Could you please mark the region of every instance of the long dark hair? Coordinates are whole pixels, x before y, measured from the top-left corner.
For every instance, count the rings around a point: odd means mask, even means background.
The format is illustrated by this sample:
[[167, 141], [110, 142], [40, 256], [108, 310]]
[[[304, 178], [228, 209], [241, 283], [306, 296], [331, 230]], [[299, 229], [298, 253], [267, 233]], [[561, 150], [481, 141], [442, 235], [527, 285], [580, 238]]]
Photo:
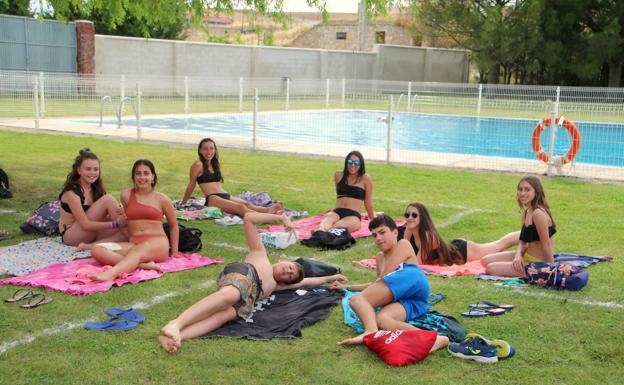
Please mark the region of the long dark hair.
[[[454, 245], [450, 245], [445, 242], [439, 234], [434, 224], [426, 207], [422, 203], [416, 202], [408, 204], [407, 208], [412, 207], [416, 208], [420, 217], [419, 225], [417, 230], [420, 240], [421, 257], [424, 264], [431, 264], [450, 265], [464, 262], [464, 258]], [[437, 258], [432, 258], [433, 251], [437, 254]], [[438, 245], [436, 249], [432, 249], [434, 244]]]
[[[555, 226], [555, 222], [546, 199], [546, 197], [544, 189], [539, 178], [534, 176], [524, 176], [519, 180], [517, 187], [518, 189], [520, 182], [526, 181], [535, 191], [535, 195], [534, 199], [530, 203], [530, 205], [533, 210], [540, 208], [544, 210], [548, 215], [552, 221], [552, 225]], [[521, 209], [525, 208], [517, 197], [517, 202]]]
[[[80, 175], [78, 169], [86, 159], [94, 160], [100, 162], [97, 156], [88, 148], [84, 148], [79, 151], [79, 155], [74, 160], [71, 171], [67, 176], [62, 192], [69, 191], [74, 191], [77, 189], [82, 189], [79, 183]], [[106, 192], [102, 181], [101, 174], [99, 174], [97, 180], [91, 184], [91, 194], [92, 202], [96, 201], [107, 193]]]
[[347, 162], [352, 155], [357, 156], [360, 161], [360, 165], [357, 173], [357, 177], [356, 182], [366, 173], [365, 168], [365, 164], [364, 159], [362, 155], [359, 151], [355, 150], [350, 152], [349, 152], [345, 158], [344, 163], [343, 174], [339, 184], [347, 184], [348, 176], [349, 175]]
[[208, 163], [207, 159], [201, 154], [201, 146], [206, 142], [210, 142], [214, 145], [215, 151], [214, 155], [210, 161], [210, 165], [213, 171], [213, 173], [218, 174], [221, 176], [220, 182], [224, 183], [223, 182], [224, 180], [220, 172], [220, 164], [218, 154], [218, 150], [215, 141], [210, 138], [203, 138], [199, 143], [197, 150], [198, 155], [201, 162], [202, 162], [203, 170], [202, 174], [209, 170]]
[[140, 159], [136, 161], [135, 162], [132, 168], [131, 178], [134, 183], [135, 174], [136, 170], [140, 165], [144, 165], [148, 167], [153, 175], [154, 175], [154, 179], [151, 184], [152, 189], [156, 185], [157, 181], [157, 175], [155, 171], [155, 168], [153, 164], [150, 160], [146, 159]]

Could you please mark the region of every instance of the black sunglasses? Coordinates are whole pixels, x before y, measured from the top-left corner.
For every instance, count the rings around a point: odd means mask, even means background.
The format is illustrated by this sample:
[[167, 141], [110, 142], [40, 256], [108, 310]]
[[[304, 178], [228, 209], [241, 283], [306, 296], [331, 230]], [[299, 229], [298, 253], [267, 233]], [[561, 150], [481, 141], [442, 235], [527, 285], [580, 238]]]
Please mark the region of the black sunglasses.
[[416, 212], [406, 212], [405, 211], [404, 216], [406, 219], [410, 217], [410, 216], [415, 219], [416, 218], [418, 217], [418, 213]]
[[359, 165], [361, 164], [360, 160], [354, 160], [348, 159], [346, 163], [349, 165], [361, 166]]

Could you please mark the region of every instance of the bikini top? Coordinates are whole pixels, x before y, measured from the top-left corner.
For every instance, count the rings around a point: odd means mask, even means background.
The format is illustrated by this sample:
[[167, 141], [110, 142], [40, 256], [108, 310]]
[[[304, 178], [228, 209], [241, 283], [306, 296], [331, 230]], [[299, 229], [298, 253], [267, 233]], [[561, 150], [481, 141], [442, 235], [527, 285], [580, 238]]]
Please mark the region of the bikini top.
[[66, 212], [71, 214], [72, 212], [70, 207], [68, 203], [62, 201], [61, 198], [63, 194], [67, 191], [71, 191], [73, 192], [79, 197], [81, 204], [82, 207], [85, 212], [90, 208], [90, 205], [86, 205], [85, 202], [85, 197], [83, 193], [81, 188], [79, 186], [75, 186], [72, 188], [63, 190], [59, 195], [59, 200], [61, 200], [60, 207]]
[[135, 190], [133, 188], [130, 193], [130, 197], [127, 204], [126, 209], [126, 215], [128, 220], [147, 220], [162, 221], [163, 212], [149, 205], [143, 204], [137, 201], [135, 194]]
[[[531, 225], [524, 225], [522, 226], [519, 239], [524, 242], [528, 242], [539, 241], [540, 239], [537, 229], [534, 223], [529, 224]], [[549, 226], [548, 228], [549, 238], [553, 236], [556, 232], [555, 226]]]
[[221, 182], [222, 178], [222, 176], [220, 172], [210, 173], [208, 169], [204, 169], [202, 174], [197, 177], [196, 180], [198, 184], [214, 182]]
[[360, 200], [364, 200], [366, 195], [365, 190], [361, 187], [352, 185], [348, 185], [345, 180], [341, 180], [336, 186], [337, 198], [348, 197]]

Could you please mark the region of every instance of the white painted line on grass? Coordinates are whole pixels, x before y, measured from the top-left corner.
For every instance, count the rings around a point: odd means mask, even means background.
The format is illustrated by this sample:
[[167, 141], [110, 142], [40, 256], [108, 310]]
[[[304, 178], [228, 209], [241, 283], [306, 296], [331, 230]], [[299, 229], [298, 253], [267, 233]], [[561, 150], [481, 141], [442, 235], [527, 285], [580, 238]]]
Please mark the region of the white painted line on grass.
[[624, 309], [624, 304], [619, 303], [615, 302], [607, 302], [568, 298], [563, 296], [557, 295], [551, 293], [547, 293], [531, 291], [526, 291], [519, 288], [512, 288], [517, 293], [525, 296], [546, 298], [574, 303], [584, 305], [599, 307], [619, 309]]
[[[54, 335], [62, 332], [84, 327], [84, 323], [96, 321], [94, 319], [86, 319], [86, 320], [68, 323], [69, 322], [42, 330], [31, 335], [12, 341], [0, 343], [0, 354], [4, 353], [18, 346], [34, 342], [38, 338], [45, 336]], [[178, 292], [170, 292], [166, 294], [157, 296], [146, 302], [139, 302], [134, 304], [128, 305], [129, 308], [138, 309], [146, 309], [154, 305], [174, 297], [188, 294], [197, 290], [207, 288], [215, 284], [215, 280], [209, 280], [190, 289]]]

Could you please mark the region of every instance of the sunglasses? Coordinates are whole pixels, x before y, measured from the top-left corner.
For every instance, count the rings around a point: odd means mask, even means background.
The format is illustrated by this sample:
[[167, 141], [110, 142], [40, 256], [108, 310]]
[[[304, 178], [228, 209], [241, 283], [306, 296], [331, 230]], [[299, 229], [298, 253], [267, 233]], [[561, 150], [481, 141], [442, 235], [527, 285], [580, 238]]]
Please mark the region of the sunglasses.
[[405, 211], [404, 216], [406, 219], [410, 217], [410, 216], [415, 219], [416, 218], [418, 217], [418, 213], [416, 212], [406, 212]]
[[348, 159], [346, 163], [348, 164], [346, 165], [352, 165], [359, 166], [361, 165], [361, 161], [359, 160], [354, 160]]

